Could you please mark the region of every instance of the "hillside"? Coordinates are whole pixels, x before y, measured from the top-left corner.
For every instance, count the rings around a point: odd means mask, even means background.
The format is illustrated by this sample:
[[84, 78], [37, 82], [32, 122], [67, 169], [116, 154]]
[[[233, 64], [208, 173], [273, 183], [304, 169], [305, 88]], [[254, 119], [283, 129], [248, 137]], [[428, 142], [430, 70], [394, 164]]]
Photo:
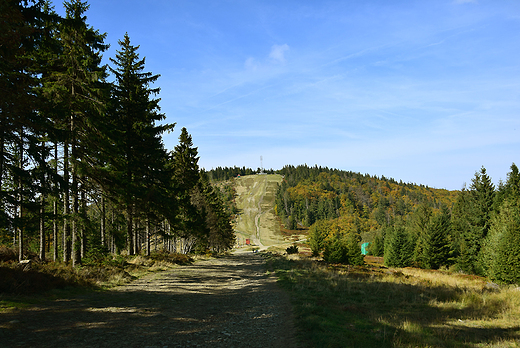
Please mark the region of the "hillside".
[[274, 202], [279, 185], [282, 181], [282, 176], [277, 174], [264, 175], [251, 175], [234, 178], [234, 182], [236, 194], [236, 206], [239, 211], [234, 221], [234, 227], [239, 245], [244, 245], [247, 238], [255, 245], [263, 249], [267, 247], [284, 243], [284, 239], [280, 232], [280, 225], [274, 213]]
[[297, 166], [287, 166], [278, 172], [285, 177], [276, 198], [276, 211], [286, 226], [293, 229], [299, 225], [309, 227], [319, 220], [330, 220], [339, 219], [346, 229], [360, 233], [365, 241], [371, 241], [375, 231], [387, 225], [392, 225], [399, 220], [407, 220], [422, 204], [437, 214], [443, 206], [451, 209], [459, 192], [432, 188], [422, 185], [399, 182], [391, 178], [373, 176], [347, 171], [319, 167]]

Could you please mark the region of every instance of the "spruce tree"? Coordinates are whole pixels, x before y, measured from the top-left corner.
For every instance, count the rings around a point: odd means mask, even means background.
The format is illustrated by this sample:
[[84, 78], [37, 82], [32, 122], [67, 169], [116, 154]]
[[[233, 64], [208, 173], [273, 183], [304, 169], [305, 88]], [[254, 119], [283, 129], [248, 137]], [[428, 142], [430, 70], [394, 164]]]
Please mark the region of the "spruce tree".
[[486, 170], [483, 166], [480, 171], [476, 172], [469, 190], [463, 189], [460, 193], [453, 212], [453, 229], [456, 236], [457, 251], [458, 257], [457, 264], [462, 271], [473, 274], [483, 274], [483, 270], [479, 261], [481, 245], [487, 235], [491, 225], [491, 220], [493, 213], [495, 191], [494, 186], [486, 172]]
[[520, 283], [520, 211], [520, 177], [516, 166], [513, 162], [507, 181], [503, 186], [501, 190], [501, 204], [497, 208], [498, 212], [492, 220], [491, 227], [487, 236], [483, 243], [480, 255], [480, 259], [484, 274], [496, 281], [510, 283]]
[[74, 265], [81, 262], [81, 232], [80, 210], [83, 185], [85, 179], [85, 168], [89, 168], [91, 161], [89, 154], [93, 153], [91, 148], [96, 142], [99, 132], [98, 126], [103, 113], [106, 101], [104, 98], [106, 67], [101, 65], [102, 53], [109, 47], [103, 43], [106, 36], [88, 25], [86, 14], [89, 8], [88, 2], [72, 0], [63, 2], [66, 14], [56, 30], [56, 42], [60, 44], [57, 52], [49, 53], [49, 62], [55, 68], [44, 76], [43, 90], [48, 99], [52, 100], [54, 104], [53, 118], [57, 136], [55, 142], [63, 142], [63, 203], [64, 207], [63, 260], [68, 261], [71, 257]]
[[385, 245], [385, 250], [384, 261], [386, 266], [391, 267], [406, 267], [411, 265], [413, 254], [413, 247], [408, 235], [407, 235], [403, 226], [395, 225], [392, 230], [387, 233]]
[[425, 243], [422, 260], [424, 261], [424, 268], [437, 269], [441, 266], [449, 264], [450, 246], [449, 236], [451, 228], [451, 218], [450, 213], [447, 207], [443, 207], [441, 213], [432, 217], [430, 222], [428, 225], [425, 237]]
[[202, 198], [202, 207], [197, 207], [204, 210], [206, 228], [208, 233], [207, 238], [201, 239], [199, 243], [203, 247], [215, 252], [219, 252], [231, 249], [235, 241], [234, 232], [230, 222], [230, 215], [226, 210], [218, 189], [211, 184], [205, 172], [200, 172], [200, 179]]
[[486, 256], [488, 274], [494, 280], [505, 283], [513, 283], [520, 284], [520, 200], [507, 199], [501, 208], [501, 212], [495, 222], [496, 225], [492, 228], [489, 236], [487, 240], [488, 244], [484, 251], [487, 251]]
[[[41, 114], [43, 102], [38, 96], [38, 88], [41, 82], [41, 76], [44, 70], [38, 52], [44, 50], [43, 29], [43, 1], [2, 1], [0, 5], [0, 108], [2, 116], [0, 118], [0, 230], [16, 228], [18, 235], [19, 259], [23, 258], [25, 253], [24, 240], [24, 231], [27, 226], [26, 216], [41, 210], [41, 199], [47, 194], [45, 177], [48, 173], [47, 159], [48, 151], [45, 141], [50, 125], [47, 118]], [[6, 212], [10, 209], [16, 209], [16, 214]], [[44, 216], [40, 213], [40, 222]]]
[[203, 197], [201, 195], [200, 176], [198, 162], [199, 158], [197, 148], [193, 146], [192, 138], [184, 126], [179, 137], [179, 143], [171, 154], [172, 160], [171, 164], [173, 169], [173, 180], [177, 197], [177, 214], [175, 224], [176, 232], [184, 241], [185, 248], [184, 252], [189, 252], [198, 238], [203, 238], [207, 232], [205, 224], [205, 211], [201, 209]]
[[416, 265], [422, 268], [426, 268], [426, 260], [424, 259], [425, 253], [425, 249], [428, 243], [428, 230], [430, 226], [430, 222], [432, 217], [432, 211], [431, 207], [424, 203], [417, 208], [412, 217], [410, 232], [411, 232], [412, 240], [415, 241], [414, 252], [413, 258]]
[[347, 264], [352, 265], [357, 265], [359, 266], [364, 264], [364, 257], [361, 252], [360, 241], [361, 243], [361, 236], [356, 232], [351, 232], [347, 233], [345, 240], [346, 245], [347, 249]]
[[333, 235], [329, 237], [326, 241], [324, 245], [323, 258], [326, 262], [333, 263], [348, 263], [348, 248], [345, 240], [343, 236], [339, 233], [333, 233]]
[[491, 181], [491, 178], [487, 175], [486, 170], [483, 166], [480, 171], [476, 173], [470, 188], [475, 204], [475, 221], [476, 225], [480, 230], [481, 238], [485, 238], [490, 228], [494, 202], [495, 190], [494, 186]]
[[309, 229], [309, 243], [313, 256], [318, 256], [323, 252], [326, 238], [329, 232], [330, 227], [330, 223], [326, 220], [317, 220]]
[[145, 210], [152, 189], [159, 179], [160, 173], [166, 163], [166, 155], [161, 138], [162, 133], [173, 128], [173, 125], [157, 125], [156, 123], [166, 118], [160, 111], [159, 104], [160, 99], [152, 97], [159, 93], [159, 88], [149, 87], [160, 77], [149, 72], [144, 72], [145, 64], [145, 58], [140, 59], [138, 52], [139, 47], [131, 44], [129, 36], [125, 34], [124, 39], [119, 41], [121, 50], [117, 51], [115, 58], [109, 58], [115, 67], [109, 69], [115, 76], [113, 88], [110, 114], [113, 118], [112, 124], [113, 128], [110, 137], [114, 145], [109, 157], [105, 181], [108, 183], [105, 188], [120, 198], [126, 210], [127, 222], [127, 248], [130, 255], [135, 254], [136, 238], [134, 231], [134, 220], [139, 210]]

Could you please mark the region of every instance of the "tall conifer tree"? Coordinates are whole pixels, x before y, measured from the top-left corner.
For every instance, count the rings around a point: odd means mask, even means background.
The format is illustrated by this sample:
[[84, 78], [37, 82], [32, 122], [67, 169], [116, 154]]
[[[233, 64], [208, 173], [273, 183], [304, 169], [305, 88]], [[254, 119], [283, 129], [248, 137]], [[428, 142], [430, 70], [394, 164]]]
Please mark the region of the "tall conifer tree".
[[145, 59], [139, 57], [137, 51], [140, 47], [131, 45], [130, 37], [126, 33], [124, 37], [119, 43], [121, 49], [116, 53], [116, 57], [109, 60], [115, 65], [109, 69], [115, 75], [115, 81], [112, 96], [111, 114], [113, 118], [113, 130], [111, 136], [114, 145], [109, 167], [111, 171], [107, 175], [112, 178], [112, 192], [117, 191], [122, 200], [125, 207], [127, 218], [127, 243], [129, 255], [136, 253], [135, 246], [134, 220], [138, 209], [142, 208], [143, 203], [153, 185], [154, 180], [158, 179], [156, 174], [163, 168], [166, 162], [166, 155], [161, 138], [162, 133], [172, 129], [174, 125], [159, 125], [155, 123], [162, 120], [166, 117], [160, 112], [159, 103], [160, 99], [152, 97], [158, 94], [161, 89], [149, 87], [160, 77], [149, 72], [144, 72], [145, 64]]
[[[179, 143], [174, 149], [172, 156], [173, 159], [174, 181], [178, 199], [178, 213], [176, 221], [176, 229], [179, 236], [185, 240], [186, 247], [185, 252], [191, 249], [196, 239], [202, 237], [206, 231], [204, 223], [205, 217], [202, 210], [197, 209], [197, 202], [193, 199], [199, 196], [201, 191], [200, 182], [200, 176], [198, 164], [199, 157], [197, 148], [193, 146], [192, 137], [185, 128], [182, 128], [179, 138]], [[200, 202], [198, 206], [202, 207]]]
[[[58, 28], [58, 38], [60, 45], [60, 50], [56, 57], [56, 69], [47, 78], [45, 87], [47, 94], [56, 102], [56, 109], [62, 112], [61, 117], [56, 117], [56, 125], [63, 126], [63, 170], [64, 192], [63, 197], [64, 211], [63, 257], [66, 262], [71, 257], [74, 265], [80, 262], [79, 245], [79, 209], [80, 205], [79, 182], [84, 179], [80, 166], [88, 164], [89, 142], [97, 135], [96, 126], [102, 114], [105, 102], [103, 98], [104, 80], [106, 76], [106, 67], [101, 65], [102, 53], [109, 47], [103, 43], [107, 34], [102, 34], [87, 24], [86, 13], [90, 7], [86, 1], [76, 0], [64, 1], [66, 15]], [[70, 204], [72, 204], [72, 215], [70, 215]]]

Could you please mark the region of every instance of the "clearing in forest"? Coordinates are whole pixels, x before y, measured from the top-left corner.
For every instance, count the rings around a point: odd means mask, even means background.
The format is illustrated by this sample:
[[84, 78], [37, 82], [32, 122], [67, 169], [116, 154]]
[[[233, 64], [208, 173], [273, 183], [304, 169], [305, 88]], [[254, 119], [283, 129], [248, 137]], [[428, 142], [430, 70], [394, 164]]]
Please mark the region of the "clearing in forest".
[[259, 174], [235, 178], [236, 200], [237, 207], [240, 211], [236, 219], [234, 226], [237, 238], [237, 242], [241, 246], [245, 245], [246, 238], [250, 240], [252, 245], [259, 246], [261, 250], [271, 246], [283, 244], [285, 241], [280, 231], [280, 224], [275, 215], [274, 210], [275, 197], [278, 189], [278, 185], [282, 182], [282, 176], [275, 174]]

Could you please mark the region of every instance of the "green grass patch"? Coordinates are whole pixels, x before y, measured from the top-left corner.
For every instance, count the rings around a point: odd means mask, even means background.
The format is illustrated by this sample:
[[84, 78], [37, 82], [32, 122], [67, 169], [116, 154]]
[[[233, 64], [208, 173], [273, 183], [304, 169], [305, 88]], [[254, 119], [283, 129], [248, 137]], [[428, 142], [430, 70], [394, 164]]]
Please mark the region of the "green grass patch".
[[456, 274], [412, 269], [389, 269], [375, 264], [358, 267], [328, 264], [308, 258], [291, 259], [270, 253], [267, 257], [268, 270], [276, 273], [280, 285], [291, 295], [300, 344], [304, 347], [500, 347], [518, 346], [520, 340], [520, 291], [510, 287], [505, 288], [486, 287], [486, 281], [481, 278], [468, 279]]

